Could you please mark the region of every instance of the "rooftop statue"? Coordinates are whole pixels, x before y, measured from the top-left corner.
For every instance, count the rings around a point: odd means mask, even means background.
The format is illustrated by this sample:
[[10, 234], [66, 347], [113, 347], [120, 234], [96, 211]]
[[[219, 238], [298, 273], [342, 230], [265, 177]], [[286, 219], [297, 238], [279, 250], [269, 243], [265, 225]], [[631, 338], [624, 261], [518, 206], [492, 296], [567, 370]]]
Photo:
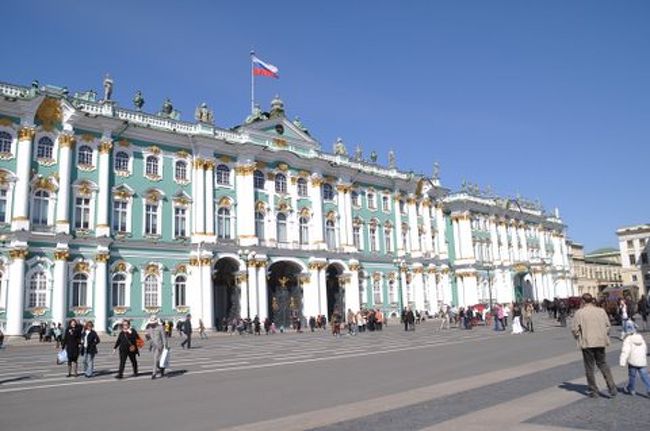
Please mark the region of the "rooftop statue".
[[363, 157], [363, 155], [361, 147], [358, 145], [357, 145], [355, 150], [354, 159], [355, 161], [360, 162], [362, 161]]
[[334, 145], [334, 151], [335, 155], [340, 156], [346, 156], [348, 155], [347, 150], [341, 138], [337, 138], [337, 139]]
[[203, 103], [195, 109], [195, 119], [201, 123], [208, 124], [213, 124], [213, 113], [208, 107], [206, 103]]
[[436, 180], [438, 180], [440, 177], [440, 166], [438, 162], [436, 160], [433, 165], [432, 178]]
[[267, 119], [268, 119], [268, 115], [262, 111], [259, 105], [255, 105], [253, 109], [253, 111], [245, 120], [245, 124], [251, 124], [257, 121], [263, 121]]
[[373, 163], [377, 163], [378, 157], [377, 153], [373, 149], [370, 154], [370, 162]]
[[97, 97], [96, 91], [91, 89], [87, 91], [79, 93], [75, 93], [74, 98], [77, 99], [90, 102], [96, 102], [96, 95]]
[[276, 95], [274, 99], [272, 100], [271, 105], [270, 118], [281, 117], [279, 116], [284, 116], [285, 113], [283, 101], [280, 99], [279, 95]]
[[293, 121], [294, 126], [295, 126], [303, 132], [307, 134], [309, 134], [309, 132], [308, 130], [301, 121], [299, 117], [297, 116], [296, 116]]
[[103, 83], [104, 93], [104, 101], [110, 101], [112, 96], [113, 86], [113, 81], [110, 77], [108, 73], [105, 76]]
[[391, 149], [388, 153], [388, 165], [390, 169], [395, 169], [396, 167], [396, 156], [394, 151], [392, 150]]
[[170, 99], [166, 98], [163, 104], [161, 111], [162, 116], [170, 117], [173, 112], [173, 105]]
[[137, 90], [137, 91], [133, 99], [133, 103], [137, 111], [141, 111], [144, 104], [145, 104], [145, 100], [140, 90]]

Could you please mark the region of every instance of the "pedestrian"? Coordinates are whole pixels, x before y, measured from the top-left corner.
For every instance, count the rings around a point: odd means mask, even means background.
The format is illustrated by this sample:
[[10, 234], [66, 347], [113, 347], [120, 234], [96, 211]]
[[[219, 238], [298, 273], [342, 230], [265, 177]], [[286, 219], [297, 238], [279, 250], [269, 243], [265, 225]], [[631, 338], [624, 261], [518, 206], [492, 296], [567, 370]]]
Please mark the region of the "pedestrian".
[[202, 320], [203, 319], [199, 319], [199, 333], [200, 339], [208, 338], [207, 337], [207, 336], [204, 324]]
[[191, 349], [192, 326], [191, 319], [191, 315], [187, 313], [185, 321], [182, 322], [181, 327], [181, 331], [185, 338], [181, 344], [181, 348], [185, 348], [186, 345], [188, 350]]
[[259, 316], [256, 315], [253, 320], [254, 331], [255, 335], [261, 335], [261, 324]]
[[61, 325], [59, 322], [54, 330], [54, 336], [56, 343], [56, 348], [58, 349], [61, 347], [62, 343], [62, 339], [63, 333]]
[[168, 342], [164, 332], [163, 327], [156, 316], [151, 316], [146, 328], [146, 339], [150, 341], [150, 345], [149, 348], [152, 353], [153, 359], [152, 374], [151, 379], [154, 380], [157, 376], [159, 371], [162, 378], [165, 372], [165, 368], [160, 366], [160, 359], [164, 349], [168, 349]]
[[356, 335], [356, 322], [355, 313], [349, 308], [347, 312], [346, 321], [349, 336], [350, 335]]
[[649, 311], [648, 302], [646, 296], [647, 295], [642, 295], [639, 301], [638, 306], [638, 311], [641, 316], [643, 323], [643, 330], [646, 331], [648, 330], [647, 322], [648, 318]]
[[594, 305], [594, 300], [591, 294], [587, 293], [582, 295], [582, 306], [575, 314], [572, 325], [572, 332], [582, 353], [588, 387], [588, 393], [590, 397], [597, 398], [600, 394], [596, 383], [594, 371], [594, 366], [598, 367], [606, 381], [611, 397], [617, 396], [617, 388], [606, 360], [605, 348], [610, 345], [608, 332], [610, 328], [609, 318], [604, 310]]
[[513, 315], [512, 326], [512, 333], [515, 334], [519, 334], [523, 332], [523, 328], [521, 324], [521, 315], [522, 317], [521, 309], [518, 304], [515, 303], [513, 306], [512, 315]]
[[114, 346], [113, 353], [119, 348], [119, 367], [117, 377], [115, 378], [122, 379], [127, 357], [128, 357], [131, 363], [133, 371], [133, 376], [137, 378], [138, 372], [138, 367], [137, 356], [139, 355], [138, 342], [138, 335], [136, 331], [132, 329], [129, 320], [124, 320], [121, 325], [121, 331], [118, 336]]
[[533, 319], [534, 309], [533, 305], [530, 301], [524, 306], [523, 315], [527, 331], [533, 333], [534, 331]]
[[626, 324], [629, 318], [628, 312], [628, 308], [626, 302], [624, 298], [619, 298], [618, 308], [619, 318], [620, 318], [622, 331], [621, 332], [621, 339], [625, 339], [624, 338], [626, 334], [625, 332]]
[[406, 320], [405, 329], [407, 332], [410, 328], [410, 330], [415, 331], [415, 313], [411, 310], [410, 306], [407, 310], [406, 315]]
[[67, 378], [72, 376], [73, 363], [74, 365], [74, 376], [78, 377], [78, 357], [80, 352], [81, 336], [81, 328], [76, 319], [71, 319], [66, 329], [61, 345], [61, 350], [66, 350], [68, 361], [68, 371]]
[[625, 331], [626, 335], [624, 339], [619, 361], [621, 367], [628, 366], [628, 383], [623, 392], [633, 395], [636, 393], [635, 388], [637, 374], [640, 375], [642, 382], [645, 384], [647, 396], [650, 397], [650, 378], [647, 368], [647, 346], [643, 337], [636, 330], [636, 326], [631, 320], [626, 323], [628, 326]]
[[[269, 317], [266, 317], [264, 321], [264, 325], [265, 335], [268, 335], [271, 329], [271, 323], [272, 323]], [[310, 319], [310, 325], [312, 332], [314, 331], [313, 328], [312, 323], [313, 315]]]
[[557, 309], [557, 313], [559, 322], [561, 327], [567, 327], [568, 308], [567, 304], [565, 300], [558, 300]]
[[[316, 319], [314, 316], [310, 316], [308, 323], [309, 325], [310, 331], [313, 332], [315, 331], [316, 323]], [[267, 333], [268, 335], [268, 331], [267, 329]], [[265, 328], [266, 330], [266, 325]]]
[[0, 349], [4, 348], [3, 347], [4, 339], [4, 334], [1, 328], [0, 329]]
[[94, 325], [92, 321], [87, 321], [84, 326], [84, 330], [82, 336], [81, 354], [84, 358], [83, 365], [84, 363], [84, 373], [85, 377], [90, 378], [94, 376], [94, 363], [95, 357], [98, 352], [97, 346], [100, 342], [100, 338], [94, 329]]

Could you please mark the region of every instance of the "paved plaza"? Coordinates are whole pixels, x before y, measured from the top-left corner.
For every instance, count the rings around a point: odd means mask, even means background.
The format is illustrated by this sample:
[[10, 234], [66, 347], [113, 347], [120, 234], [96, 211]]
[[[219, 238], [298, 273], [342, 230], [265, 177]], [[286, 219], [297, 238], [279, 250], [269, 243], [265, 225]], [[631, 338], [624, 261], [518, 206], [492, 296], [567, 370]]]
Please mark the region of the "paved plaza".
[[[0, 429], [13, 431], [98, 429], [159, 430], [314, 430], [489, 429], [545, 430], [572, 429], [613, 430], [645, 425], [650, 419], [650, 399], [619, 394], [617, 398], [586, 399], [582, 361], [568, 330], [541, 316], [535, 334], [496, 333], [481, 326], [470, 331], [456, 329], [439, 331], [437, 322], [426, 322], [407, 334], [395, 323], [383, 331], [333, 338], [324, 332], [262, 336], [212, 336], [206, 340], [195, 339], [192, 350], [180, 350], [178, 337], [172, 338], [173, 358], [168, 378], [150, 381], [150, 354], [145, 348], [140, 358], [140, 376], [119, 381], [114, 378], [118, 358], [111, 354], [113, 337], [104, 337], [97, 360], [97, 378], [65, 378], [65, 366], [56, 366], [54, 345], [35, 342], [11, 344], [0, 352]], [[625, 379], [625, 370], [616, 365], [620, 342], [614, 341], [609, 358], [619, 387]]]

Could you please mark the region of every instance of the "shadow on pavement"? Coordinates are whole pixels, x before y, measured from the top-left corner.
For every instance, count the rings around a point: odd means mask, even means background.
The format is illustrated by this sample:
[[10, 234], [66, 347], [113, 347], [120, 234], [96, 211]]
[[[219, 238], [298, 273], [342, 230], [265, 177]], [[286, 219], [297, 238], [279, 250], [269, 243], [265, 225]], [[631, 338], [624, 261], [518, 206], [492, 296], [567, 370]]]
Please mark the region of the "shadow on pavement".
[[21, 376], [13, 378], [2, 380], [0, 380], [0, 385], [3, 384], [12, 382], [16, 382], [30, 379], [33, 377], [30, 375], [26, 375], [28, 376]]
[[561, 389], [567, 390], [568, 391], [577, 392], [583, 395], [587, 396], [588, 394], [588, 386], [584, 384], [575, 384], [568, 382], [564, 382], [558, 386]]
[[165, 373], [165, 376], [169, 378], [171, 378], [184, 375], [186, 372], [187, 374], [187, 370], [183, 369], [181, 370], [176, 370], [168, 372]]

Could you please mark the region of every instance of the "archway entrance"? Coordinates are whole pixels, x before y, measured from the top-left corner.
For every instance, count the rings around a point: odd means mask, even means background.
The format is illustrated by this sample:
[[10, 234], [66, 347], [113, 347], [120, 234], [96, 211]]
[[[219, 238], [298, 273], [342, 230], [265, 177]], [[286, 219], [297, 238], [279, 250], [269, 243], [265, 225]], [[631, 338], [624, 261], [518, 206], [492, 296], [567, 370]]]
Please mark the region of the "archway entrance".
[[278, 328], [282, 327], [287, 328], [291, 327], [296, 320], [303, 321], [302, 305], [303, 301], [303, 293], [299, 283], [299, 276], [302, 269], [298, 264], [288, 261], [279, 261], [272, 264], [269, 268], [267, 291], [268, 291], [268, 315], [271, 320]]
[[530, 299], [534, 299], [534, 290], [532, 284], [532, 280], [530, 272], [523, 272], [521, 273], [517, 273], [514, 277], [515, 297], [515, 301], [520, 302]]
[[340, 318], [344, 319], [346, 314], [345, 301], [345, 291], [342, 285], [341, 285], [339, 277], [343, 274], [343, 269], [340, 265], [332, 264], [327, 267], [326, 272], [327, 305], [327, 318], [331, 320], [332, 316], [335, 311], [339, 314]]
[[236, 282], [236, 275], [239, 270], [239, 263], [234, 258], [222, 258], [217, 261], [214, 267], [213, 276], [214, 302], [214, 314], [217, 327], [222, 328], [223, 321], [229, 322], [235, 318], [240, 317], [240, 292]]

